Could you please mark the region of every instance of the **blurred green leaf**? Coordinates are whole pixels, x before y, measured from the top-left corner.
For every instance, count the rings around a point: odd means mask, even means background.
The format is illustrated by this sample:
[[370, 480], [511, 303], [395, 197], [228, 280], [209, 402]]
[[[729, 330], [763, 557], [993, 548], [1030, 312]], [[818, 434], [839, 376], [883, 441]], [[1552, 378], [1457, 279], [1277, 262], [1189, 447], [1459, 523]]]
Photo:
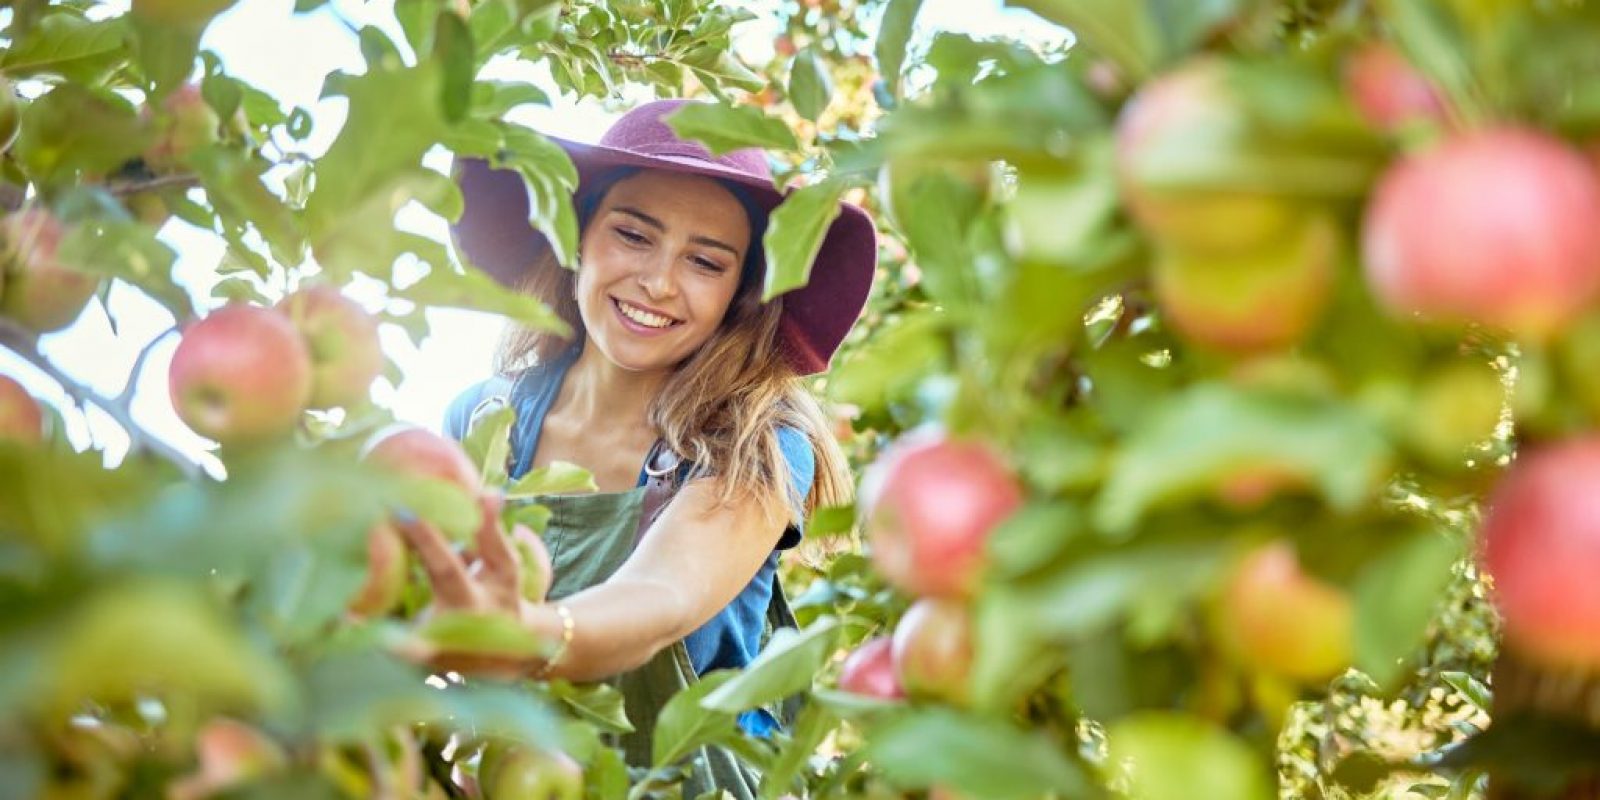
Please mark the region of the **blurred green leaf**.
[[547, 105], [551, 102], [545, 92], [535, 84], [522, 82], [491, 80], [481, 80], [475, 82], [472, 89], [473, 109], [474, 115], [487, 118], [497, 118], [516, 107], [528, 104]]
[[63, 240], [59, 253], [61, 261], [87, 273], [119, 278], [138, 288], [169, 311], [177, 321], [194, 318], [196, 312], [189, 294], [173, 280], [172, 271], [177, 255], [170, 246], [156, 238], [155, 231], [148, 226], [129, 221], [79, 225], [72, 228]]
[[1175, 713], [1153, 712], [1125, 718], [1111, 727], [1108, 737], [1112, 764], [1127, 764], [1130, 800], [1187, 800], [1198, 797], [1230, 798], [1236, 800], [1269, 800], [1277, 796], [1268, 773], [1249, 746], [1226, 730], [1198, 718]]
[[878, 71], [894, 96], [900, 96], [901, 88], [900, 78], [903, 67], [907, 44], [913, 31], [916, 18], [924, 0], [888, 0], [875, 44], [874, 53], [878, 63]]
[[197, 150], [188, 160], [198, 174], [210, 200], [227, 225], [241, 227], [248, 223], [260, 232], [278, 262], [287, 265], [297, 264], [303, 259], [306, 239], [300, 221], [291, 209], [262, 183], [262, 177], [272, 165], [264, 160], [250, 158], [229, 147], [217, 145]]
[[202, 590], [183, 582], [148, 580], [107, 585], [90, 594], [64, 626], [56, 631], [48, 684], [36, 698], [53, 718], [63, 719], [91, 700], [103, 702], [128, 701], [154, 693], [172, 693], [207, 709], [250, 712], [299, 702], [282, 667], [250, 641]]
[[1027, 9], [1072, 31], [1088, 50], [1107, 56], [1117, 63], [1124, 72], [1136, 80], [1142, 80], [1153, 70], [1161, 57], [1161, 33], [1148, 3], [1140, 0], [1008, 0], [1007, 5]]
[[539, 495], [568, 494], [599, 491], [592, 474], [587, 469], [569, 462], [556, 461], [546, 466], [531, 470], [516, 481], [507, 489], [507, 500], [532, 498]]
[[497, 611], [440, 611], [420, 623], [405, 637], [394, 645], [409, 656], [427, 657], [436, 654], [468, 655], [514, 659], [530, 659], [550, 656], [556, 644], [542, 638], [509, 613]]
[[920, 788], [940, 784], [977, 797], [1004, 800], [1008, 798], [1035, 798], [1053, 793], [1071, 797], [1091, 797], [1091, 784], [1083, 768], [1062, 754], [1067, 747], [1038, 732], [1023, 731], [996, 719], [963, 715], [947, 709], [926, 709], [891, 722], [875, 730], [865, 745], [872, 763], [892, 781], [902, 786]]
[[764, 771], [762, 778], [763, 788], [760, 796], [762, 800], [776, 800], [785, 793], [794, 790], [794, 783], [825, 738], [837, 728], [838, 720], [823, 705], [813, 703], [804, 707], [794, 725], [790, 739], [783, 743], [778, 759], [773, 766]]
[[1205, 384], [1165, 399], [1146, 426], [1132, 433], [1121, 452], [1115, 456], [1093, 515], [1097, 525], [1109, 532], [1126, 533], [1150, 509], [1215, 492], [1228, 477], [1264, 470], [1300, 481], [1317, 490], [1334, 510], [1349, 513], [1369, 499], [1383, 476], [1390, 450], [1375, 422], [1345, 406], [1324, 400], [1242, 390], [1219, 384]]
[[493, 165], [512, 168], [518, 171], [527, 183], [530, 202], [530, 224], [545, 235], [560, 263], [569, 268], [575, 268], [577, 255], [577, 218], [572, 202], [572, 193], [577, 184], [577, 172], [565, 150], [536, 132], [521, 127], [503, 126], [504, 148], [500, 161]]
[[865, 409], [877, 409], [905, 396], [925, 374], [945, 369], [948, 357], [943, 337], [953, 324], [948, 315], [933, 309], [919, 309], [899, 314], [878, 331], [875, 336], [833, 369], [829, 379], [828, 394], [832, 399], [857, 405]]
[[564, 681], [552, 681], [549, 685], [552, 695], [579, 718], [595, 725], [608, 732], [617, 733], [631, 733], [635, 728], [627, 716], [622, 693], [614, 687], [605, 683], [574, 684]]
[[792, 62], [788, 91], [789, 97], [797, 112], [803, 117], [814, 122], [818, 120], [833, 98], [833, 83], [826, 63], [814, 47], [807, 47], [796, 54]]
[[460, 272], [441, 267], [430, 270], [426, 276], [396, 292], [397, 296], [425, 306], [445, 306], [475, 310], [498, 314], [527, 327], [552, 332], [561, 336], [570, 336], [571, 332], [566, 322], [535, 297], [509, 289], [477, 269]]
[[1409, 536], [1369, 562], [1358, 577], [1353, 588], [1355, 619], [1355, 665], [1381, 686], [1392, 686], [1407, 673], [1407, 659], [1418, 653], [1424, 642], [1424, 635], [1451, 580], [1452, 567], [1463, 554], [1460, 541], [1437, 532], [1425, 532]]
[[510, 451], [510, 433], [515, 422], [516, 412], [510, 405], [506, 405], [477, 419], [462, 442], [463, 448], [473, 463], [477, 464], [484, 486], [499, 487], [507, 481], [507, 461]]
[[185, 82], [191, 73], [205, 27], [205, 21], [182, 23], [144, 19], [135, 14], [130, 17], [134, 34], [133, 42], [136, 55], [143, 72], [155, 87], [154, 98], [161, 98]]
[[88, 88], [74, 83], [61, 83], [28, 105], [22, 113], [21, 132], [10, 154], [20, 160], [34, 179], [50, 183], [66, 182], [79, 171], [95, 174], [108, 174], [141, 152], [149, 141], [150, 132], [127, 101], [109, 90]]
[[680, 137], [701, 142], [716, 156], [733, 150], [752, 147], [782, 150], [796, 150], [798, 144], [788, 126], [780, 119], [768, 116], [758, 107], [703, 103], [688, 103], [663, 119]]
[[83, 83], [94, 83], [94, 78], [128, 57], [127, 49], [128, 21], [124, 16], [94, 21], [85, 19], [75, 13], [64, 12], [47, 14], [25, 35], [14, 36], [12, 46], [0, 55], [0, 67], [12, 80], [49, 71]]
[[840, 202], [843, 195], [853, 184], [847, 179], [831, 178], [820, 183], [802, 188], [789, 194], [771, 215], [762, 242], [766, 257], [766, 267], [762, 298], [766, 301], [807, 284], [817, 255], [833, 222], [843, 212]]
[[465, 19], [455, 13], [441, 13], [436, 17], [432, 57], [440, 63], [442, 74], [440, 104], [445, 119], [452, 124], [466, 118], [473, 93], [473, 81], [476, 71], [476, 57], [472, 34]]
[[823, 507], [817, 508], [807, 522], [805, 536], [828, 535], [846, 533], [852, 529], [856, 521], [857, 506], [852, 505]]
[[736, 713], [774, 702], [809, 688], [836, 646], [840, 628], [839, 620], [825, 618], [812, 623], [800, 631], [788, 628], [778, 630], [744, 671], [704, 697], [701, 704], [704, 708], [731, 713]]

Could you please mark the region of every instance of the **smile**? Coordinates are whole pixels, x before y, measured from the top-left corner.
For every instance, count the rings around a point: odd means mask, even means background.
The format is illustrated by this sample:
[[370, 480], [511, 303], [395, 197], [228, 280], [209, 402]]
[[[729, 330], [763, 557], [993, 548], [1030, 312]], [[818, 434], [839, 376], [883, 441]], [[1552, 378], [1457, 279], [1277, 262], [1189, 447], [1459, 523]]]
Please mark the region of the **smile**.
[[681, 321], [653, 313], [615, 298], [611, 298], [614, 306], [621, 317], [635, 326], [652, 330], [663, 330], [679, 325]]

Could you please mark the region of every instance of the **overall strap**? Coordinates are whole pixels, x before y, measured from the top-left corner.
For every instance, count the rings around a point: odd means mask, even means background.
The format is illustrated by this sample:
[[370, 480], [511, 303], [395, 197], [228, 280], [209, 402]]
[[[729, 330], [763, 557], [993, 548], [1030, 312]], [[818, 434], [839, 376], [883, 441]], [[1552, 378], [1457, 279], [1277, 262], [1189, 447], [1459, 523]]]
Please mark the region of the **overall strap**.
[[678, 470], [681, 462], [676, 453], [661, 439], [657, 439], [651, 448], [645, 463], [646, 482], [635, 540], [636, 547], [643, 538], [647, 530], [659, 515], [678, 488]]

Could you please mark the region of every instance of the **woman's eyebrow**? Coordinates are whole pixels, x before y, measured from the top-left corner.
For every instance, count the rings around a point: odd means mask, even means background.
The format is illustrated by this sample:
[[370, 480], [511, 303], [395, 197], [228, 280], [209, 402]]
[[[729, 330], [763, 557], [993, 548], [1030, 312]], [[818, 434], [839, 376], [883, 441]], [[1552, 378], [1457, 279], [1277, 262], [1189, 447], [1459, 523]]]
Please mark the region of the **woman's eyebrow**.
[[[614, 206], [613, 211], [626, 214], [659, 231], [665, 232], [667, 226], [657, 218], [651, 216], [636, 208], [628, 206]], [[725, 250], [736, 258], [742, 258], [742, 254], [735, 248], [728, 244], [710, 237], [698, 235], [691, 237], [690, 241], [699, 245]]]

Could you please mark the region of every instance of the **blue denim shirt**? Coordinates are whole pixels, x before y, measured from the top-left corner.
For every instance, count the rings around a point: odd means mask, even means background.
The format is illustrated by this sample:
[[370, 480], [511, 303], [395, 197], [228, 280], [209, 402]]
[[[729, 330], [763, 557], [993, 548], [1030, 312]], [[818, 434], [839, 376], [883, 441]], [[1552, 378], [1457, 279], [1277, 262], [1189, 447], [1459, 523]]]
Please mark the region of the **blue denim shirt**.
[[[696, 673], [747, 666], [757, 655], [774, 584], [780, 551], [795, 546], [801, 540], [803, 527], [800, 510], [796, 508], [794, 521], [784, 532], [778, 544], [746, 587], [721, 611], [683, 641]], [[480, 382], [459, 394], [448, 408], [444, 423], [445, 434], [459, 440], [465, 435], [473, 410], [487, 397], [504, 393], [517, 411], [510, 476], [514, 479], [529, 471], [544, 419], [579, 348], [573, 347], [548, 363], [530, 369], [514, 381], [501, 377]], [[789, 468], [790, 478], [803, 502], [809, 492], [815, 469], [814, 453], [804, 433], [787, 425], [777, 431], [779, 443]], [[642, 467], [637, 485], [644, 485], [646, 477]]]

